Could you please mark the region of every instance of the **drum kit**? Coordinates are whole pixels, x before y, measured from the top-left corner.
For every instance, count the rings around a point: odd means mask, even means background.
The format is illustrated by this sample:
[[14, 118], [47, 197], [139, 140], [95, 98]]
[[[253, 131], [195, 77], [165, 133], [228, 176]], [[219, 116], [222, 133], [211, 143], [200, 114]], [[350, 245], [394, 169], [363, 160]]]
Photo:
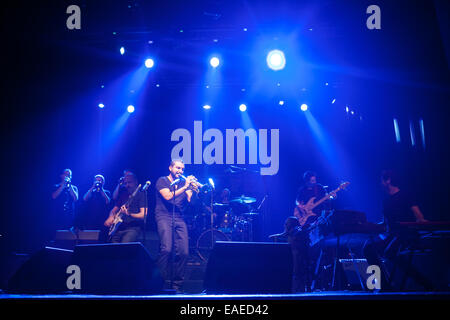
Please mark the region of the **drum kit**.
[[259, 214], [255, 212], [253, 206], [256, 202], [255, 198], [242, 195], [242, 196], [223, 203], [213, 203], [211, 208], [211, 204], [206, 207], [206, 212], [195, 215], [193, 227], [198, 235], [196, 243], [196, 249], [200, 258], [206, 262], [216, 241], [253, 241], [253, 228], [254, 220]]

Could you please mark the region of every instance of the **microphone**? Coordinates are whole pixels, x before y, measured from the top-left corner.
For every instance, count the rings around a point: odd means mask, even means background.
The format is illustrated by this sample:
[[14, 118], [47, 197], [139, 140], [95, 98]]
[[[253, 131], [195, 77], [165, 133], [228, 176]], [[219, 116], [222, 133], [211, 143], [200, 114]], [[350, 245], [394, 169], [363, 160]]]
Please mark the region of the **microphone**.
[[212, 188], [215, 189], [215, 186], [213, 181], [212, 178], [208, 178], [210, 179], [208, 180]]
[[147, 181], [142, 188], [141, 191], [146, 191], [149, 187], [151, 183], [150, 181]]

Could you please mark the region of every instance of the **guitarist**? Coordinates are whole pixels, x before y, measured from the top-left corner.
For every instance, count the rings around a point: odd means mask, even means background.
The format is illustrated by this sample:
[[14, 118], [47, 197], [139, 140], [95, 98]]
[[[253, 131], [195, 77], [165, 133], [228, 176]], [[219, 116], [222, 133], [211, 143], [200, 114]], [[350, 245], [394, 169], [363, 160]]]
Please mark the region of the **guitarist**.
[[[311, 171], [306, 171], [303, 176], [304, 185], [300, 188], [299, 188], [296, 199], [296, 207], [294, 211], [294, 216], [298, 218], [300, 222], [300, 225], [310, 224], [318, 216], [312, 215], [307, 217], [310, 210], [309, 205], [322, 198], [327, 195], [325, 188], [321, 184], [317, 183], [317, 174]], [[312, 213], [319, 215], [321, 211], [327, 209], [329, 206], [329, 201], [323, 203], [312, 210]]]
[[104, 224], [108, 229], [112, 225], [117, 214], [123, 213], [123, 221], [119, 227], [117, 232], [115, 232], [111, 239], [111, 243], [120, 243], [133, 242], [137, 240], [143, 229], [143, 224], [145, 212], [145, 193], [141, 192], [137, 192], [135, 196], [127, 206], [124, 205], [128, 200], [131, 195], [136, 189], [138, 185], [138, 180], [134, 174], [127, 174], [123, 180], [123, 184], [127, 192], [122, 193], [113, 209], [110, 212], [109, 216]]

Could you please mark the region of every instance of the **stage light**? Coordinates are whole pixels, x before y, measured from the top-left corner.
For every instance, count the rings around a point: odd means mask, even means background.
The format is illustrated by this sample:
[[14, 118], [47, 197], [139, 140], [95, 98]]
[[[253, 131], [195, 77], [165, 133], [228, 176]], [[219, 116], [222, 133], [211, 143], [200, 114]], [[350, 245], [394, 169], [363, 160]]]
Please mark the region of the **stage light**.
[[283, 52], [279, 50], [273, 50], [271, 51], [270, 51], [266, 58], [267, 64], [272, 70], [280, 70], [284, 68], [286, 63], [285, 57]]
[[99, 103], [101, 104], [98, 104], [99, 109], [100, 108], [104, 108], [104, 104], [103, 103]]
[[210, 59], [210, 65], [214, 68], [218, 67], [220, 63], [220, 60], [216, 57], [214, 57]]
[[282, 100], [280, 100], [279, 103], [280, 106], [284, 105], [284, 101]]
[[349, 111], [349, 107], [347, 105], [345, 109], [348, 114]]
[[336, 100], [335, 98], [334, 98], [331, 103], [334, 104]]
[[211, 109], [211, 106], [209, 105], [205, 105], [204, 104], [203, 109], [207, 110]]
[[239, 107], [239, 109], [241, 112], [245, 112], [247, 110], [247, 106], [245, 104], [241, 104]]
[[120, 50], [119, 49], [121, 55], [124, 55], [125, 51], [125, 48], [123, 47], [121, 47]]
[[133, 105], [129, 105], [127, 108], [127, 110], [129, 113], [133, 113], [135, 111], [135, 107]]
[[307, 104], [302, 104], [300, 108], [303, 112], [307, 111], [308, 109], [308, 108]]
[[153, 59], [149, 58], [145, 60], [145, 66], [148, 68], [152, 68], [154, 66], [154, 62]]

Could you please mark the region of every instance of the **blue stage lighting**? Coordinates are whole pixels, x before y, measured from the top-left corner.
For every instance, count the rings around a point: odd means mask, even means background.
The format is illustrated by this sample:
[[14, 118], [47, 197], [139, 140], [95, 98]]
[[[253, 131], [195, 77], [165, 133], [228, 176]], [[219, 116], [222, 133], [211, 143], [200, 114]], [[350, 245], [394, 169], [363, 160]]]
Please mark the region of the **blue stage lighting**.
[[279, 103], [280, 106], [284, 105], [284, 101], [282, 100], [280, 100]]
[[120, 50], [119, 49], [121, 55], [124, 55], [125, 51], [125, 48], [123, 47], [121, 47]]
[[214, 68], [218, 67], [220, 63], [220, 62], [219, 58], [215, 57], [212, 57], [210, 60], [210, 65]]
[[207, 110], [211, 109], [211, 106], [209, 105], [205, 105], [204, 104], [203, 109]]
[[98, 104], [99, 109], [100, 108], [104, 108], [104, 104], [103, 103], [99, 103], [101, 104]]
[[285, 57], [283, 52], [279, 50], [273, 50], [271, 51], [270, 51], [266, 58], [267, 64], [272, 70], [280, 70], [284, 68], [286, 63]]
[[127, 110], [129, 113], [133, 113], [135, 111], [135, 107], [133, 105], [129, 105], [127, 108]]
[[305, 112], [306, 110], [307, 112], [308, 108], [307, 104], [302, 104], [300, 108], [301, 110]]
[[145, 60], [145, 66], [148, 68], [152, 68], [154, 66], [154, 62], [153, 59], [149, 58]]
[[245, 112], [247, 110], [247, 106], [245, 104], [241, 104], [239, 107], [239, 109], [241, 112]]

